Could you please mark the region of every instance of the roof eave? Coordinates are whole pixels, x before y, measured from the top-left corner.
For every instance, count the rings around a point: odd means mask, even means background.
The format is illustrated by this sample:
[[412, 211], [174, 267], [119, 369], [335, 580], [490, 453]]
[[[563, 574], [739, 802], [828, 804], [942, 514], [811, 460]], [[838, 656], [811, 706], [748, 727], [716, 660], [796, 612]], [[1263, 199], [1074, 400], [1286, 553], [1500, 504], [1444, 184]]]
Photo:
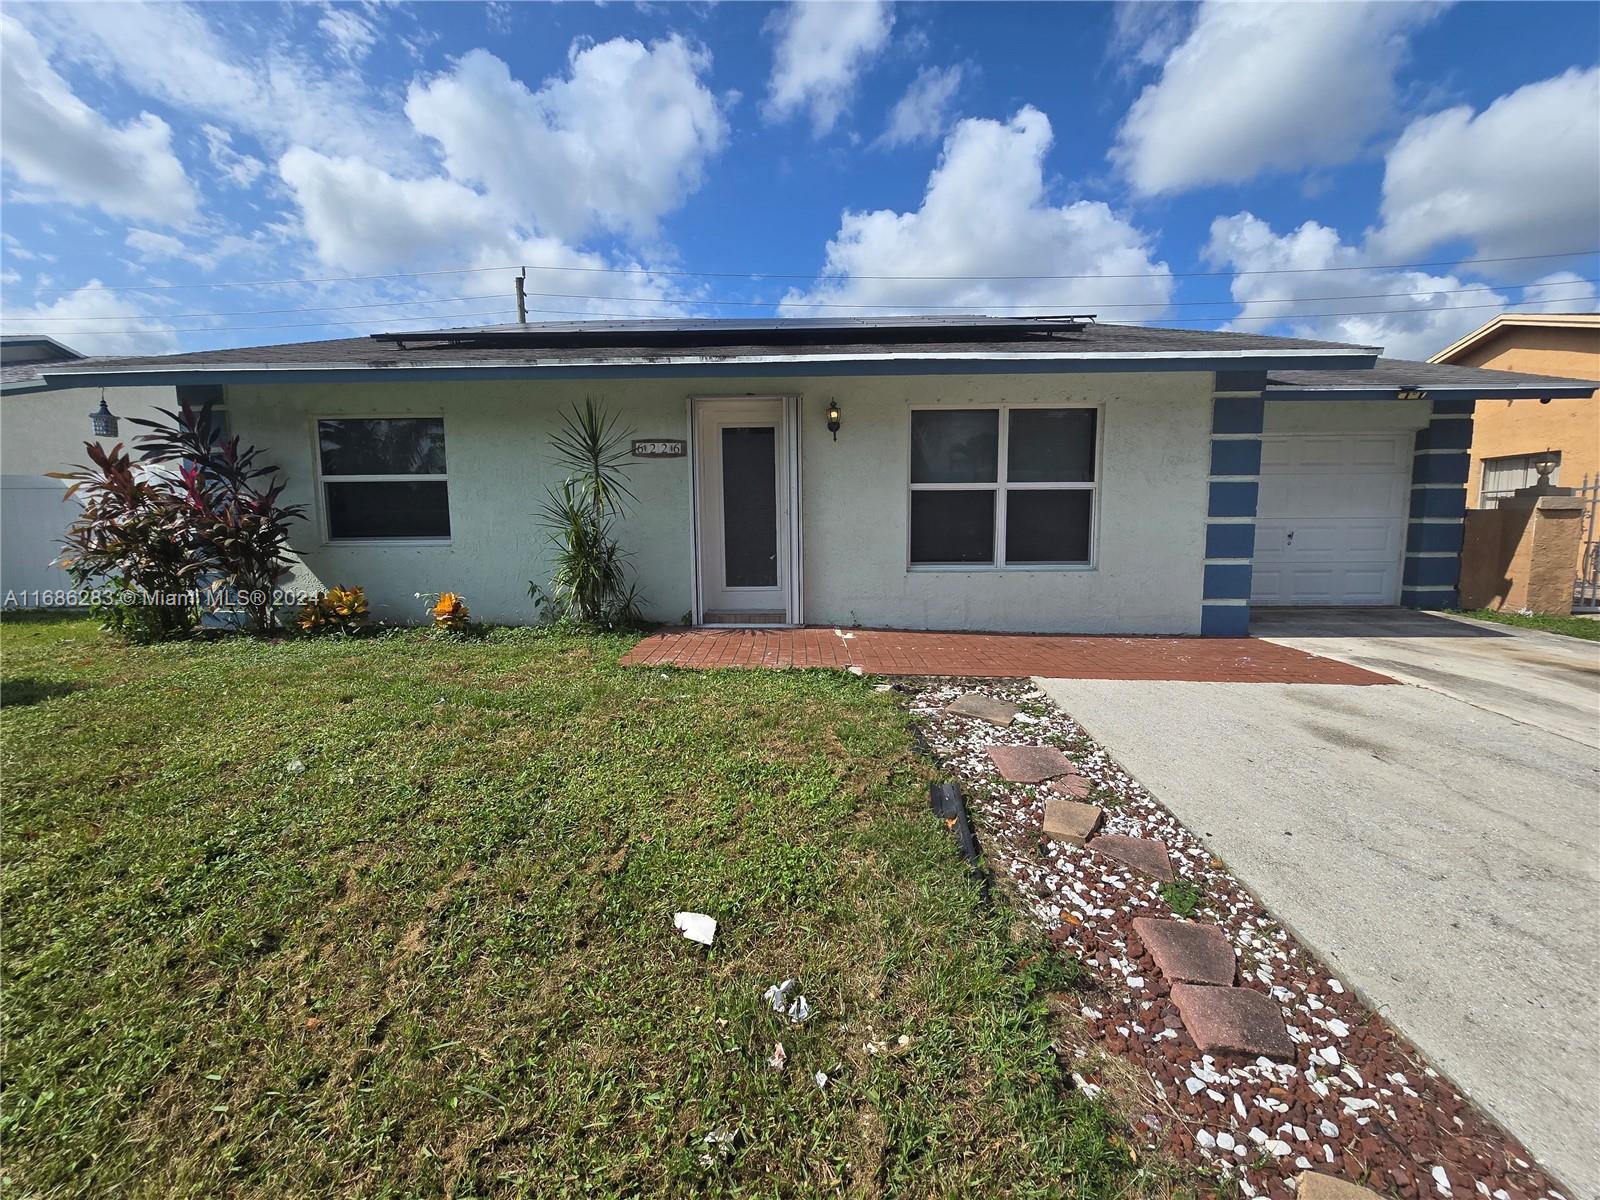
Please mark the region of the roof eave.
[[861, 355], [784, 355], [558, 360], [539, 362], [382, 363], [306, 364], [238, 363], [133, 366], [107, 369], [45, 370], [41, 373], [55, 386], [120, 386], [231, 382], [238, 383], [379, 382], [422, 377], [433, 379], [642, 378], [728, 376], [840, 376], [863, 375], [1024, 374], [1174, 371], [1191, 372], [1239, 371], [1369, 369], [1379, 356], [1376, 348], [1273, 350], [995, 354], [961, 351], [896, 352]]
[[[1600, 386], [1538, 385], [1509, 387], [1504, 385], [1433, 387], [1419, 385], [1416, 389], [1425, 397], [1444, 396], [1461, 399], [1532, 399], [1587, 398]], [[1274, 387], [1269, 385], [1264, 394], [1265, 400], [1365, 400], [1398, 401], [1400, 389], [1393, 386], [1368, 388], [1336, 387], [1323, 388], [1307, 387]]]

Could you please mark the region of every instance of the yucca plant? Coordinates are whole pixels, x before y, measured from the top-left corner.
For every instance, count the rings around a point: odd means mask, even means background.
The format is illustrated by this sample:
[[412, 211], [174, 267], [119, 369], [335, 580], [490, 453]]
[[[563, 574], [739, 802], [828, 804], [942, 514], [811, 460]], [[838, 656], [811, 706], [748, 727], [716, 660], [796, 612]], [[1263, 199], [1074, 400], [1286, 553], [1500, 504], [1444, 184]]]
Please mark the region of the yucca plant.
[[[548, 604], [557, 618], [601, 629], [638, 623], [640, 600], [637, 589], [627, 581], [626, 556], [612, 532], [613, 519], [624, 514], [627, 504], [637, 502], [624, 470], [632, 431], [619, 428], [617, 419], [591, 398], [562, 415], [563, 428], [551, 439], [556, 461], [568, 474], [559, 487], [550, 488], [538, 514], [555, 547], [555, 568], [550, 579]], [[530, 596], [544, 604], [546, 596], [536, 583], [529, 583]]]

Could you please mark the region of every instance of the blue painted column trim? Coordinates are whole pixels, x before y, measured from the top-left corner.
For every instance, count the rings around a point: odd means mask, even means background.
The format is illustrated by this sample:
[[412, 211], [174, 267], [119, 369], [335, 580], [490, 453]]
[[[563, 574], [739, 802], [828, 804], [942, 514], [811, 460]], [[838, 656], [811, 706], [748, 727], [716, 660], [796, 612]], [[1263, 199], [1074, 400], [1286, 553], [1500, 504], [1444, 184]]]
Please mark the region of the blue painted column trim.
[[1402, 606], [1417, 608], [1453, 608], [1457, 606], [1466, 499], [1465, 484], [1469, 474], [1474, 404], [1471, 400], [1435, 398], [1429, 424], [1416, 436], [1401, 596]]
[[1264, 381], [1258, 376], [1217, 376], [1215, 388], [1209, 463], [1201, 613], [1201, 636], [1242, 637], [1248, 633], [1257, 504], [1258, 500], [1264, 406], [1261, 390]]

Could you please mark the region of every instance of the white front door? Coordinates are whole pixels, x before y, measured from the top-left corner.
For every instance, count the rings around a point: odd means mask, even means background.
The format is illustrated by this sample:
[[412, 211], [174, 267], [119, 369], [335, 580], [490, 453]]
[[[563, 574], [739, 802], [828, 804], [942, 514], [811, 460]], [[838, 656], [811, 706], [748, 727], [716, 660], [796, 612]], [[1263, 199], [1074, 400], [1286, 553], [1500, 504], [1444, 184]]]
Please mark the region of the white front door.
[[795, 566], [792, 555], [794, 449], [790, 416], [792, 402], [784, 398], [696, 400], [695, 409], [697, 570], [700, 616], [705, 622], [743, 624], [785, 624], [795, 622]]
[[1396, 434], [1263, 436], [1251, 603], [1257, 605], [1394, 605], [1399, 601], [1414, 434]]

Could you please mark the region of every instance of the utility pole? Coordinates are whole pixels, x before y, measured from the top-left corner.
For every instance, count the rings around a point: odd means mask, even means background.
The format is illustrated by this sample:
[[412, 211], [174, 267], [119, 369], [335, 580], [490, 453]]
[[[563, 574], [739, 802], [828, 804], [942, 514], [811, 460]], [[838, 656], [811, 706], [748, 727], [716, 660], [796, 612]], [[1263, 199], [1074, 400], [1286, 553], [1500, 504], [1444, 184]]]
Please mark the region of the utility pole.
[[515, 279], [515, 286], [518, 320], [519, 324], [527, 324], [525, 287], [526, 277], [526, 267], [521, 267], [519, 276]]

